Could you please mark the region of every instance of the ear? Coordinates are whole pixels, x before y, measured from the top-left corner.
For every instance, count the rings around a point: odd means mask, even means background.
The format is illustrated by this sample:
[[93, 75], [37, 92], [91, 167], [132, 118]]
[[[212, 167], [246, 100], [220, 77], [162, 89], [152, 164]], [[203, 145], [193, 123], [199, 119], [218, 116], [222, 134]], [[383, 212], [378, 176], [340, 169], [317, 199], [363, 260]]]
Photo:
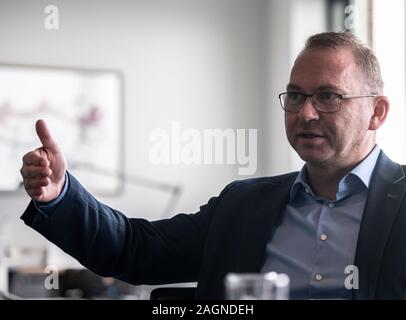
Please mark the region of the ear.
[[369, 130], [376, 130], [385, 122], [390, 106], [389, 99], [385, 96], [379, 96], [374, 99], [373, 106], [373, 113], [371, 117], [369, 126]]

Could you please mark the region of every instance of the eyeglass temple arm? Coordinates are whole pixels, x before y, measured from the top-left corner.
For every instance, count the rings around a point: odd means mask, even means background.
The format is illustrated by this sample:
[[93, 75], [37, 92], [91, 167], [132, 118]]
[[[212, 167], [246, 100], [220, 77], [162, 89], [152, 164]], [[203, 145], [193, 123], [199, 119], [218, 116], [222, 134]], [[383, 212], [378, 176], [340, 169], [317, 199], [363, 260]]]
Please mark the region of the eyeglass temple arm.
[[349, 98], [357, 98], [372, 97], [376, 97], [379, 95], [373, 94], [370, 94], [366, 95], [342, 95], [342, 98], [346, 99]]

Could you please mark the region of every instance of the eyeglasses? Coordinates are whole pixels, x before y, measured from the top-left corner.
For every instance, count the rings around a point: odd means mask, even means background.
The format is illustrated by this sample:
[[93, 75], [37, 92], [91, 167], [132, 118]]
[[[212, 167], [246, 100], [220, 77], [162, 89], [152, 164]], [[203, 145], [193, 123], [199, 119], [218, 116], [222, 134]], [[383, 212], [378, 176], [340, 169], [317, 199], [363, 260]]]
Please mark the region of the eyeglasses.
[[327, 113], [331, 113], [336, 112], [340, 110], [342, 104], [342, 100], [347, 99], [359, 98], [374, 97], [378, 96], [374, 94], [360, 95], [343, 95], [333, 92], [323, 91], [325, 92], [318, 92], [311, 94], [307, 94], [300, 92], [291, 91], [279, 94], [280, 103], [283, 109], [287, 112], [298, 112], [304, 105], [308, 97], [310, 97], [312, 104], [318, 111]]

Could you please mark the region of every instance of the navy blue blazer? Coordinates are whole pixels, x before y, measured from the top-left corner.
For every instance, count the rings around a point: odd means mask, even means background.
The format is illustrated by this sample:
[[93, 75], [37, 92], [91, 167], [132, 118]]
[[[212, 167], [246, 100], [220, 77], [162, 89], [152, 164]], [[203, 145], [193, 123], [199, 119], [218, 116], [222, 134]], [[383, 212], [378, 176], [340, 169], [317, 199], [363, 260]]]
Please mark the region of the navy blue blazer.
[[[66, 196], [50, 216], [43, 215], [31, 202], [22, 217], [25, 223], [36, 230], [49, 240], [74, 257], [87, 268], [103, 276], [115, 277], [133, 284], [159, 284], [198, 281], [196, 299], [224, 299], [224, 277], [229, 272], [259, 272], [265, 260], [266, 245], [275, 229], [281, 221], [283, 209], [289, 198], [289, 192], [298, 172], [294, 172], [280, 176], [249, 179], [231, 183], [216, 197], [212, 198], [194, 214], [179, 214], [171, 218], [150, 222], [144, 219], [131, 219], [98, 201], [80, 185], [74, 177], [69, 175], [70, 185]], [[393, 162], [381, 151], [372, 178], [360, 229], [354, 264], [359, 268], [359, 290], [353, 290], [354, 299], [403, 299], [406, 287], [406, 203], [404, 196], [406, 181], [403, 166]]]

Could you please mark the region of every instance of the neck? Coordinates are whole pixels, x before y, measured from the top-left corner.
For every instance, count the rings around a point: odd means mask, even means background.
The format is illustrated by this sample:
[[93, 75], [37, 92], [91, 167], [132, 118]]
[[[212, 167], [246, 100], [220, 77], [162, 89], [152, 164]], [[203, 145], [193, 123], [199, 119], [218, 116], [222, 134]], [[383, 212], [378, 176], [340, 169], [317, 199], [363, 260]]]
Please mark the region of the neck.
[[338, 191], [338, 185], [340, 180], [352, 170], [355, 166], [344, 168], [338, 170], [335, 168], [323, 168], [316, 166], [312, 165], [308, 163], [306, 166], [308, 177], [309, 183], [313, 191], [316, 195], [321, 196], [327, 198], [331, 200], [336, 200], [336, 194]]
[[323, 165], [311, 163], [306, 163], [306, 167], [308, 176], [309, 183], [313, 191], [316, 195], [321, 196], [327, 198], [331, 200], [336, 200], [336, 195], [338, 191], [338, 186], [341, 179], [345, 176], [363, 160], [367, 157], [374, 147], [372, 146], [369, 150], [358, 157], [352, 161], [345, 164]]

